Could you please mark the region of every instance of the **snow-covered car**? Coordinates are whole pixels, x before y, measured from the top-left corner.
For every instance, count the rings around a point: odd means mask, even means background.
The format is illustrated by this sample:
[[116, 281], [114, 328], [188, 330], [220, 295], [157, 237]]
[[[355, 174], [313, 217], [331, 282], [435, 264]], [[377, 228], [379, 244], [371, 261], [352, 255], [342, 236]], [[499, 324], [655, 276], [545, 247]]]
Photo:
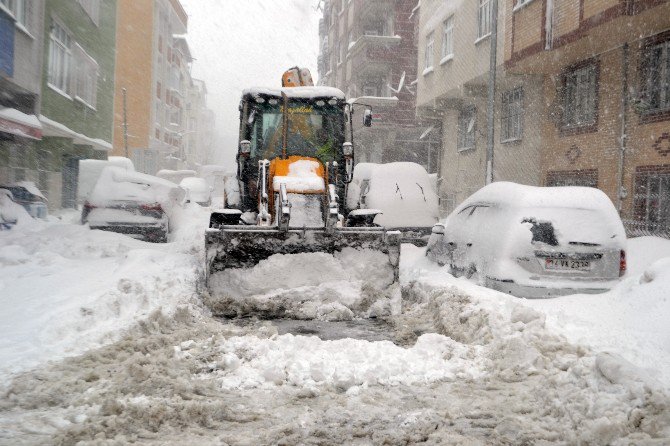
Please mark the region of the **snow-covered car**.
[[396, 162], [384, 164], [362, 163], [356, 165], [347, 196], [347, 206], [354, 218], [368, 214], [375, 224], [390, 229], [400, 230], [403, 234], [402, 241], [425, 246], [434, 224], [438, 221], [438, 198], [434, 188], [434, 182], [423, 166], [411, 162]]
[[185, 197], [185, 190], [169, 181], [152, 176], [115, 167], [105, 167], [89, 198], [83, 207], [81, 220], [83, 224], [88, 224], [90, 228], [122, 233], [133, 237], [155, 242], [166, 242], [169, 231], [169, 213], [173, 207], [182, 203]]
[[434, 225], [425, 255], [442, 265], [449, 265], [453, 275], [477, 276], [479, 284], [520, 297], [544, 297], [580, 293], [597, 293], [606, 291], [616, 284], [626, 269], [626, 237], [623, 225], [610, 199], [601, 190], [584, 187], [534, 187], [505, 182], [497, 182], [484, 187], [464, 201], [442, 222]]
[[130, 171], [135, 171], [134, 165], [129, 158], [117, 156], [110, 156], [107, 160], [87, 159], [79, 160], [78, 165], [77, 190], [77, 203], [82, 204], [88, 199], [102, 172], [106, 167], [115, 166]]
[[31, 217], [36, 218], [46, 219], [48, 215], [47, 199], [34, 183], [29, 181], [24, 181], [5, 186], [3, 184], [0, 188], [4, 189], [10, 192], [13, 201], [23, 206]]
[[181, 180], [180, 185], [187, 193], [187, 202], [194, 202], [202, 206], [211, 206], [211, 198], [212, 188], [207, 183], [205, 179], [196, 177], [188, 177]]

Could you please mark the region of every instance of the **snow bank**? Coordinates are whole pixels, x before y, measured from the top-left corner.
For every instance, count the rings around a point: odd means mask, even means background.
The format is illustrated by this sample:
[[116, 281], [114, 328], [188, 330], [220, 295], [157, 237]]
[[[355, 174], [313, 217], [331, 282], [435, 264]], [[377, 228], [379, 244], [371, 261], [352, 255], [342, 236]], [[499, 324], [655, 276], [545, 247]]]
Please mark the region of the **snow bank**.
[[198, 232], [199, 236], [184, 237], [183, 232], [177, 232], [178, 243], [159, 245], [138, 241], [120, 234], [89, 230], [86, 226], [37, 222], [29, 227], [17, 226], [10, 231], [0, 231], [0, 292], [3, 308], [0, 314], [0, 383], [5, 383], [14, 374], [40, 365], [47, 361], [75, 355], [119, 339], [122, 333], [159, 308], [169, 315], [180, 305], [195, 302], [195, 292], [202, 259], [203, 216], [181, 217], [188, 224], [190, 232]]
[[644, 369], [646, 374], [670, 387], [670, 325], [668, 321], [670, 313], [670, 241], [652, 237], [628, 240], [628, 274], [615, 288], [606, 293], [591, 295], [574, 295], [542, 300], [531, 300], [519, 299], [485, 288], [480, 287], [465, 279], [457, 279], [447, 273], [447, 268], [441, 268], [427, 259], [422, 249], [404, 246], [401, 258], [401, 281], [406, 284], [414, 281], [436, 287], [452, 286], [478, 299], [481, 304], [504, 314], [511, 314], [511, 307], [522, 305], [542, 314], [550, 331], [564, 336], [569, 342], [618, 355]]

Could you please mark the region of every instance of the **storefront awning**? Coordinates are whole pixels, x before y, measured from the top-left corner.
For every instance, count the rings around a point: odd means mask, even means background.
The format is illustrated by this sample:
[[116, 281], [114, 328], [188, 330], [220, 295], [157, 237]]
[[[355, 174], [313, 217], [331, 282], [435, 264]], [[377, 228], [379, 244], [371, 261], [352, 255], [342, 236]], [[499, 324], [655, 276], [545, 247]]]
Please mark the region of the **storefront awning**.
[[36, 140], [42, 140], [42, 125], [39, 120], [35, 115], [29, 115], [13, 108], [0, 107], [0, 132], [7, 133], [21, 137]]

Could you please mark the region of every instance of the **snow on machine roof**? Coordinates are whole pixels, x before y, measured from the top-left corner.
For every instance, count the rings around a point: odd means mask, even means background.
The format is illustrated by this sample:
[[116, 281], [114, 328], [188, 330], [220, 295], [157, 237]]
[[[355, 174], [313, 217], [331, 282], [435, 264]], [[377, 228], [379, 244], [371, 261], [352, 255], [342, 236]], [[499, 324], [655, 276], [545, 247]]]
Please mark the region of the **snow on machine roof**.
[[345, 100], [345, 94], [339, 89], [331, 87], [323, 87], [297, 87], [273, 88], [257, 87], [243, 90], [243, 96], [251, 96], [255, 98], [262, 96], [271, 96], [281, 98], [283, 93], [292, 99], [315, 99], [320, 98]]

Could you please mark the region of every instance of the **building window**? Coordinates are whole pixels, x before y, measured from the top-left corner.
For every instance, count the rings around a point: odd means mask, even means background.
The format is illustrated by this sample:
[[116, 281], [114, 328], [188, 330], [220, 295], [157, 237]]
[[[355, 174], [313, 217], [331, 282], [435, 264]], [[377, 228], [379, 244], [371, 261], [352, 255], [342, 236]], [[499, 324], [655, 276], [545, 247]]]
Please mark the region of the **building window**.
[[379, 36], [385, 35], [385, 20], [370, 20], [363, 25], [363, 31], [364, 35], [368, 35]]
[[491, 23], [492, 15], [491, 0], [479, 0], [478, 17], [478, 40], [491, 34]]
[[83, 50], [83, 48], [75, 43], [74, 58], [76, 68], [75, 91], [75, 96], [82, 101], [93, 108], [96, 108], [97, 92], [97, 83], [99, 72], [99, 68], [97, 62]]
[[425, 58], [424, 69], [428, 70], [433, 67], [434, 59], [433, 61], [434, 53], [434, 35], [432, 31], [431, 33], [427, 35], [426, 40], [425, 54]]
[[62, 26], [54, 20], [52, 20], [52, 26], [50, 36], [49, 60], [48, 71], [48, 81], [49, 85], [64, 93], [69, 93], [71, 84], [71, 76], [72, 54], [71, 50], [72, 44], [72, 38]]
[[156, 95], [158, 99], [162, 99], [162, 88], [161, 83], [162, 82], [158, 81], [156, 87]]
[[588, 64], [568, 71], [564, 76], [563, 125], [567, 127], [577, 127], [593, 125], [596, 121], [597, 111], [597, 67], [595, 63]]
[[78, 0], [78, 2], [89, 16], [95, 25], [99, 25], [100, 0]]
[[454, 19], [451, 15], [443, 24], [443, 31], [442, 46], [441, 57], [443, 62], [454, 56], [453, 55], [453, 49], [454, 39], [453, 35], [454, 29]]
[[658, 229], [658, 225], [665, 227], [670, 226], [670, 172], [658, 165], [660, 171], [652, 172], [637, 172], [635, 180], [634, 211], [634, 217], [636, 222], [641, 222], [650, 225], [649, 229]]
[[548, 172], [546, 186], [552, 187], [563, 186], [576, 186], [597, 188], [598, 184], [598, 172], [594, 169], [589, 169], [585, 170], [563, 171], [554, 171]]
[[507, 91], [502, 94], [501, 127], [501, 140], [502, 142], [522, 139], [523, 129], [523, 87], [517, 87], [517, 88]]
[[344, 49], [342, 43], [343, 42], [338, 42], [338, 46], [337, 63], [338, 65], [342, 63], [343, 59], [343, 55]]
[[379, 77], [379, 78], [367, 80], [363, 85], [362, 90], [363, 96], [368, 96], [377, 97], [386, 96], [384, 91], [385, 81], [383, 78]]
[[28, 5], [27, 0], [0, 0], [0, 5], [14, 17], [18, 23], [22, 25], [27, 28], [27, 11]]
[[670, 40], [654, 44], [647, 47], [645, 51], [645, 70], [643, 90], [645, 91], [644, 106], [644, 112], [651, 113], [670, 110]]
[[475, 147], [476, 114], [476, 108], [473, 106], [467, 106], [462, 108], [459, 114], [458, 123], [458, 141], [457, 147], [459, 151], [470, 149]]

